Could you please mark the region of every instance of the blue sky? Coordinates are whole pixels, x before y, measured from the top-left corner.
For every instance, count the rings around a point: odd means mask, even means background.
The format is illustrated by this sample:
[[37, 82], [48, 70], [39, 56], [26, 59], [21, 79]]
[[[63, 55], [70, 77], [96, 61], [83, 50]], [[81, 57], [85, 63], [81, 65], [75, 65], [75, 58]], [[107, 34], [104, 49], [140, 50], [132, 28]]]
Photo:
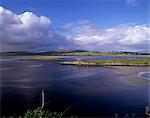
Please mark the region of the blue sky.
[[148, 17], [149, 13], [148, 8], [150, 4], [149, 5], [149, 0], [132, 0], [134, 1], [128, 4], [128, 1], [131, 1], [129, 0], [2, 0], [1, 3], [2, 6], [18, 14], [19, 14], [25, 11], [29, 11], [33, 12], [38, 15], [43, 15], [48, 17], [51, 18], [54, 23], [52, 24], [55, 28], [63, 24], [70, 22], [75, 22], [79, 20], [88, 20], [93, 23], [98, 25], [98, 27], [103, 28], [107, 28], [115, 26], [121, 24], [131, 23], [138, 24], [148, 24]]
[[70, 49], [72, 50], [79, 49], [95, 51], [136, 51], [149, 50], [150, 38], [150, 28], [149, 24], [150, 6], [150, 0], [0, 0], [0, 28], [1, 26], [0, 35], [1, 33], [0, 42], [2, 46], [3, 46], [1, 50], [4, 51], [37, 51], [60, 50], [66, 50]]

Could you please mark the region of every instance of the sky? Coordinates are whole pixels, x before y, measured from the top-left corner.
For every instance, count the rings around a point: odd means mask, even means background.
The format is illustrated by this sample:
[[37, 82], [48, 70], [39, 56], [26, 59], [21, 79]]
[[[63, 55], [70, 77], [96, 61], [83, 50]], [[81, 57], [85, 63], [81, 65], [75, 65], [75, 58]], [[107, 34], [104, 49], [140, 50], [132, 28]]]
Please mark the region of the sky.
[[73, 50], [80, 49], [92, 51], [136, 51], [147, 50], [149, 49], [150, 29], [149, 25], [150, 21], [150, 1], [148, 0], [0, 0], [0, 37], [1, 51], [37, 51], [60, 50]]

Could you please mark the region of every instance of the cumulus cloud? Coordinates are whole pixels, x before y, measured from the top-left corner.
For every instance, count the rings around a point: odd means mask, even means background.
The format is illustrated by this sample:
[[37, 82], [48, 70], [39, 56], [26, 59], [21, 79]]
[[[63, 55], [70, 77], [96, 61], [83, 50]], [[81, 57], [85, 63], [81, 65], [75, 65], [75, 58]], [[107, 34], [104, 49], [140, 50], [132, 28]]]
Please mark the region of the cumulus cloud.
[[67, 24], [66, 26], [60, 27], [65, 30], [63, 31], [69, 32], [70, 30], [72, 35], [67, 36], [72, 39], [73, 39], [76, 44], [82, 48], [85, 48], [91, 50], [141, 50], [148, 49], [150, 38], [150, 27], [149, 27], [145, 25], [121, 25], [108, 29], [100, 29], [96, 27], [96, 25], [86, 22], [87, 23], [79, 24], [80, 23], [72, 24]]
[[138, 4], [138, 0], [127, 0], [127, 5], [132, 6], [137, 6]]
[[18, 50], [37, 51], [51, 50], [68, 49], [82, 49], [103, 51], [118, 50], [145, 50], [149, 49], [150, 33], [150, 27], [146, 25], [131, 25], [127, 24], [125, 25], [121, 25], [107, 29], [101, 29], [96, 25], [91, 23], [87, 20], [81, 20], [75, 23], [68, 23], [60, 27], [56, 30], [50, 28], [50, 26], [52, 22], [48, 17], [42, 16], [38, 16], [30, 12], [25, 12], [19, 15], [14, 13], [9, 10], [5, 9], [2, 7], [0, 7], [0, 37], [1, 51], [14, 51]]
[[25, 12], [22, 14], [20, 14], [18, 15], [2, 7], [0, 7], [0, 40], [2, 48], [1, 49], [2, 51], [13, 50], [35, 50], [49, 49], [58, 48], [62, 48], [65, 43], [66, 38], [57, 33], [48, 26], [51, 24], [51, 20], [48, 18], [44, 16], [38, 16], [30, 12]]

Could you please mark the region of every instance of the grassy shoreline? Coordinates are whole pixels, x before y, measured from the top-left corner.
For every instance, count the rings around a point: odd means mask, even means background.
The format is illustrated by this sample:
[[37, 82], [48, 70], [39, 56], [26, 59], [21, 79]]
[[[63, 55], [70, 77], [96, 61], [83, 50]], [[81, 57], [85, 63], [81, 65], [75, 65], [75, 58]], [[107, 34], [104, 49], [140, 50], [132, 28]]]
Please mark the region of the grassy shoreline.
[[135, 59], [121, 59], [105, 60], [87, 60], [73, 61], [65, 62], [61, 62], [59, 63], [65, 65], [69, 65], [84, 66], [150, 66], [150, 58], [137, 58]]
[[20, 55], [25, 56], [110, 56], [108, 55], [112, 56], [110, 55], [122, 56], [137, 55], [150, 55], [150, 53], [148, 52], [134, 52], [130, 51], [132, 52], [122, 51], [109, 51], [105, 52], [99, 51], [95, 52], [95, 51], [77, 50], [56, 50], [54, 51], [37, 52], [30, 52], [24, 51], [8, 52], [0, 52], [0, 56], [22, 56]]

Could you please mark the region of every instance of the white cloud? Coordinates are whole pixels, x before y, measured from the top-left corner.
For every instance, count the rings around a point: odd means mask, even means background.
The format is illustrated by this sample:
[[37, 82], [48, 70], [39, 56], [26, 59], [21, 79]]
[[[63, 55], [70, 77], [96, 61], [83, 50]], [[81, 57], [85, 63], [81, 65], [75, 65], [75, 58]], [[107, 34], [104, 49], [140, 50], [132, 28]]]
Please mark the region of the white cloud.
[[138, 4], [138, 0], [125, 0], [127, 1], [127, 5], [132, 6], [137, 6]]
[[49, 27], [50, 23], [51, 25], [51, 20], [48, 18], [44, 16], [38, 16], [30, 12], [25, 12], [22, 14], [20, 14], [18, 15], [2, 7], [0, 7], [0, 42], [2, 46], [1, 50], [3, 51], [12, 50], [25, 50], [32, 49], [30, 50], [43, 49], [49, 49], [62, 47], [62, 45], [66, 45], [64, 43], [66, 39], [64, 36], [62, 36], [51, 29]]
[[119, 42], [124, 45], [133, 45], [140, 44], [138, 45], [142, 44], [141, 45], [145, 43], [145, 44], [148, 43], [149, 43], [150, 39], [150, 28], [145, 26], [131, 26], [133, 27], [129, 27], [124, 31], [124, 35], [126, 35], [120, 39]]
[[74, 49], [101, 50], [105, 51], [112, 50], [144, 50], [149, 48], [150, 36], [150, 27], [146, 25], [121, 25], [107, 29], [102, 29], [98, 28], [96, 24], [92, 24], [87, 20], [81, 20], [76, 23], [69, 23], [64, 25], [60, 27], [57, 31], [50, 28], [50, 25], [52, 21], [48, 18], [44, 16], [38, 16], [30, 12], [25, 12], [19, 15], [12, 12], [2, 7], [0, 7], [0, 37], [1, 51], [5, 51], [26, 50], [30, 50], [34, 51], [39, 50], [64, 49]]
[[71, 34], [70, 38], [73, 39], [76, 44], [82, 48], [93, 50], [128, 50], [132, 49], [133, 50], [148, 49], [150, 38], [150, 27], [149, 27], [145, 25], [122, 25], [118, 26], [108, 29], [100, 29], [98, 28], [94, 25], [89, 23], [83, 24], [78, 25], [78, 23], [74, 24], [72, 24], [70, 28], [68, 26], [67, 29], [69, 30], [63, 30], [67, 32], [71, 31], [72, 36]]

